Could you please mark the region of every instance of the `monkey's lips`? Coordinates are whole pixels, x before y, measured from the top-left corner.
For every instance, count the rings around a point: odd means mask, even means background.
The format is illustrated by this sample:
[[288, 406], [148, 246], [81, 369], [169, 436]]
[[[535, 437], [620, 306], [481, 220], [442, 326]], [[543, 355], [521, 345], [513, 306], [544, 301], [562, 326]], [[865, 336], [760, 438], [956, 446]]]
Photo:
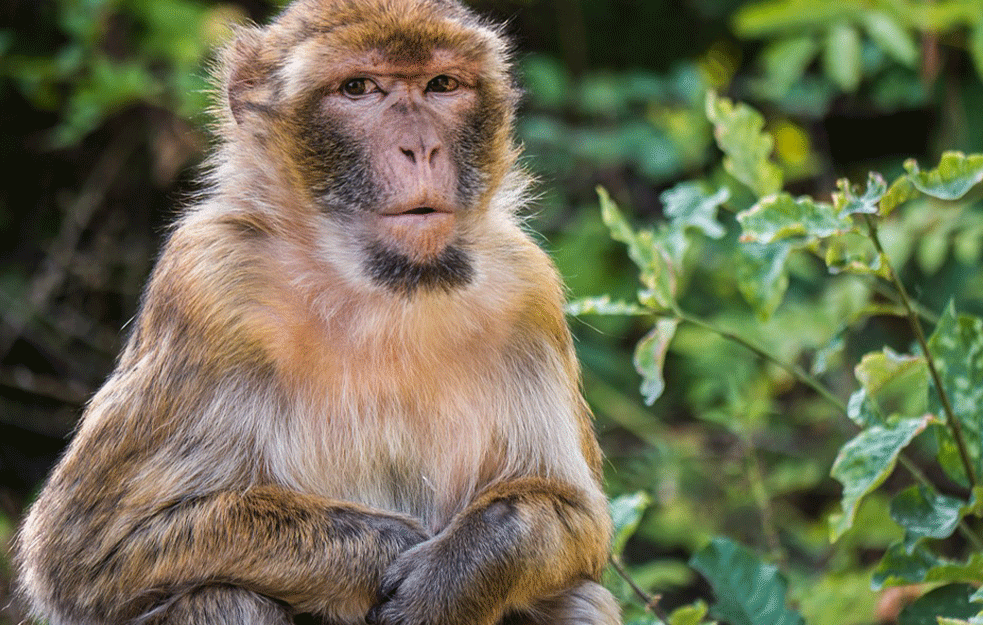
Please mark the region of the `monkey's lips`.
[[452, 240], [455, 220], [454, 210], [438, 205], [418, 205], [384, 212], [380, 215], [380, 229], [383, 237], [410, 257], [421, 262], [431, 259], [441, 253]]

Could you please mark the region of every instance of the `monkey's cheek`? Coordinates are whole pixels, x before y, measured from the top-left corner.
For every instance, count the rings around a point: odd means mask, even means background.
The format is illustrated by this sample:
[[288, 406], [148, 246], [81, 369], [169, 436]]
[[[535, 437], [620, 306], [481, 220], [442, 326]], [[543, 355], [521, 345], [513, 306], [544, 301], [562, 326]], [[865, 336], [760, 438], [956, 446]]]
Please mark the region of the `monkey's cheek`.
[[435, 212], [427, 214], [404, 214], [379, 216], [381, 239], [391, 248], [399, 251], [415, 262], [425, 262], [433, 259], [440, 255], [452, 241], [454, 233], [455, 214], [447, 212]]

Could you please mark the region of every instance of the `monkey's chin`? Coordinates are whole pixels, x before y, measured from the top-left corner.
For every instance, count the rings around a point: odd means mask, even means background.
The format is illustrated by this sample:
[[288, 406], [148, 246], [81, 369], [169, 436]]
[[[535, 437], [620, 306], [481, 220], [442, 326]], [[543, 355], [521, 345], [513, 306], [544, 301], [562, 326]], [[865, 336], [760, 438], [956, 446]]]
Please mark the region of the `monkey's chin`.
[[379, 230], [380, 238], [386, 248], [397, 251], [415, 263], [426, 264], [434, 262], [450, 245], [454, 235], [455, 214], [447, 211], [439, 211], [427, 208], [423, 208], [396, 214], [379, 215]]
[[475, 272], [471, 256], [464, 248], [454, 244], [449, 245], [433, 258], [423, 262], [415, 261], [410, 257], [377, 241], [366, 246], [366, 271], [375, 283], [397, 293], [410, 297], [421, 291], [441, 291], [448, 293], [465, 287], [471, 283], [474, 278]]

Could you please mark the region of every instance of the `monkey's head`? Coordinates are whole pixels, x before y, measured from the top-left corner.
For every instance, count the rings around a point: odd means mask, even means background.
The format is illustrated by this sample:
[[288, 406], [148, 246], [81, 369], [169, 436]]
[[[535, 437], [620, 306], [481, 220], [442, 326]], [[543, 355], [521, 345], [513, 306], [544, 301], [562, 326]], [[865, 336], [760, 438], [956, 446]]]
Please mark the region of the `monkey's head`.
[[452, 290], [473, 280], [472, 236], [506, 179], [515, 178], [517, 152], [511, 131], [518, 94], [511, 79], [507, 44], [498, 31], [453, 0], [297, 0], [267, 29], [244, 29], [224, 55], [222, 81], [227, 103], [224, 134], [231, 144], [247, 145], [249, 154], [275, 168], [315, 218], [329, 221], [334, 232], [344, 232], [345, 253], [357, 254], [363, 271], [375, 284], [408, 294], [422, 288]]

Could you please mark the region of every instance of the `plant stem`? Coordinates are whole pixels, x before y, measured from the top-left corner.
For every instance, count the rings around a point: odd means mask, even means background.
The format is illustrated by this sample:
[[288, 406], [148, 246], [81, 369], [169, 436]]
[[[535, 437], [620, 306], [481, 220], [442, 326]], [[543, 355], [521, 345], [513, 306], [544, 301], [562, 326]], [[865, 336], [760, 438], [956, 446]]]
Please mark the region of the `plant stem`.
[[907, 312], [908, 319], [923, 353], [931, 376], [944, 410], [946, 418], [946, 424], [952, 433], [968, 480], [971, 486], [976, 486], [976, 477], [970, 458], [960, 422], [956, 417], [947, 393], [944, 388], [934, 360], [929, 349], [919, 317], [907, 291], [886, 255], [879, 239], [876, 223], [870, 216], [865, 214], [869, 237], [888, 271], [889, 278], [900, 297]]
[[609, 559], [612, 566], [618, 574], [621, 577], [626, 581], [636, 595], [644, 605], [645, 610], [656, 613], [663, 620], [668, 620], [658, 606], [661, 599], [661, 595], [651, 596], [638, 586], [622, 564], [619, 557], [612, 555]]
[[[939, 494], [938, 490], [932, 482], [911, 459], [900, 453], [898, 458], [903, 467], [909, 472], [916, 481], [935, 494]], [[959, 531], [973, 546], [974, 550], [979, 551], [983, 551], [983, 539], [970, 526], [964, 519], [961, 519], [958, 526]]]
[[677, 308], [671, 312], [681, 321], [692, 324], [712, 332], [724, 338], [740, 345], [791, 374], [797, 381], [810, 387], [843, 413], [847, 415], [847, 405], [827, 389], [813, 376], [804, 371], [801, 367], [784, 362], [764, 349], [753, 343], [745, 338], [716, 326], [708, 322], [688, 314]]

